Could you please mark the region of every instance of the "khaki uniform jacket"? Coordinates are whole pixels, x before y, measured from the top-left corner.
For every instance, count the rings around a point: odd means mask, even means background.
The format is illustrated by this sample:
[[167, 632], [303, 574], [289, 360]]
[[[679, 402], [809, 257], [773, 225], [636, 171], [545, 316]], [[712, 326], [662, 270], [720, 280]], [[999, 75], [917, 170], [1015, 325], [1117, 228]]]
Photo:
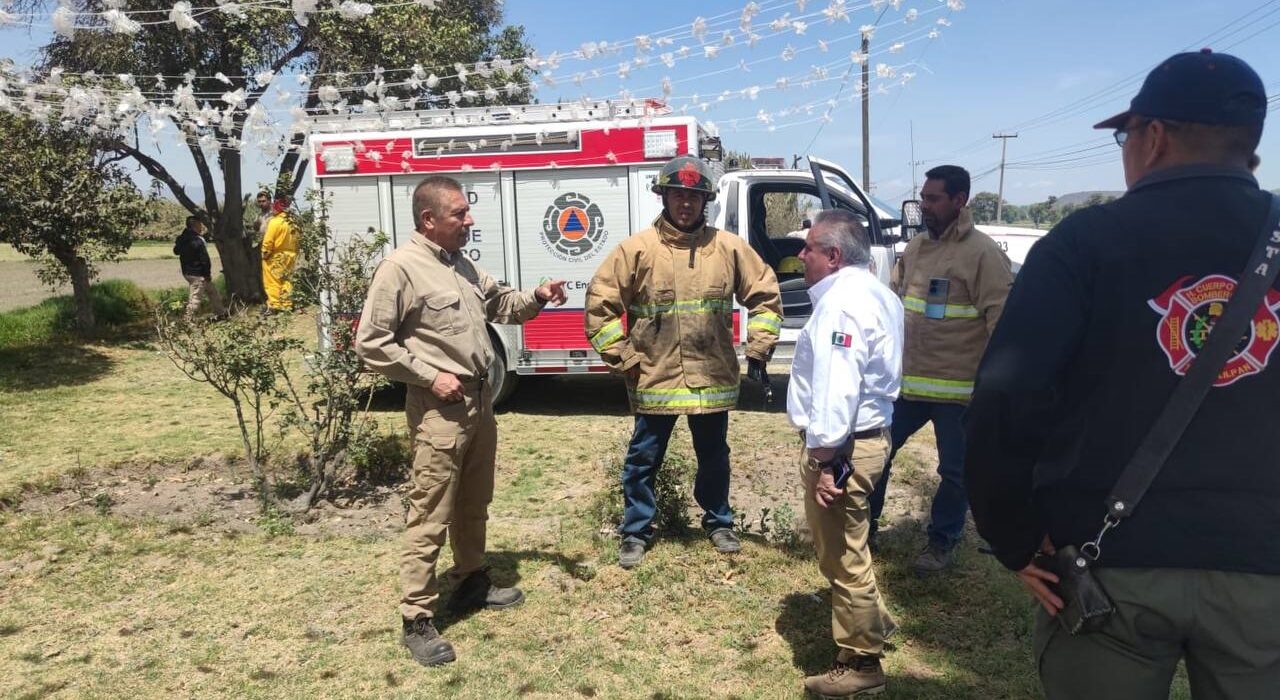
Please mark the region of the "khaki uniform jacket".
[[355, 335], [355, 352], [368, 367], [395, 381], [429, 388], [440, 371], [451, 373], [464, 382], [485, 378], [495, 353], [485, 323], [521, 323], [535, 316], [543, 306], [533, 294], [501, 286], [463, 255], [449, 253], [417, 232], [408, 243], [397, 249], [377, 266]]
[[[892, 277], [892, 285], [903, 301], [905, 309], [905, 346], [901, 394], [906, 399], [966, 404], [972, 394], [977, 367], [1000, 315], [1013, 280], [1010, 262], [994, 241], [973, 226], [971, 211], [964, 207], [957, 218], [937, 240], [926, 234], [913, 237], [896, 264]], [[931, 278], [942, 278], [950, 281], [943, 318], [928, 318], [925, 313]]]
[[638, 384], [628, 386], [633, 412], [651, 414], [702, 414], [730, 410], [737, 402], [740, 372], [733, 337], [733, 301], [735, 297], [749, 314], [747, 356], [764, 360], [770, 356], [781, 327], [781, 298], [775, 274], [741, 237], [706, 226], [695, 234], [683, 234], [660, 215], [654, 226], [624, 240], [601, 264], [590, 284], [586, 296], [586, 334], [607, 365], [620, 372], [639, 366]]

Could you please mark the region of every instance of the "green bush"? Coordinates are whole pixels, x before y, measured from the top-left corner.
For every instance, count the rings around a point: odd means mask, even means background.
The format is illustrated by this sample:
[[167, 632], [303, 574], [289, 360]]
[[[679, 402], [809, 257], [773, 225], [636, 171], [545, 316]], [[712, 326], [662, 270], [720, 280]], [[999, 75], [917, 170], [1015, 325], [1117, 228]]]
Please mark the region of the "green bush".
[[[653, 524], [657, 531], [678, 535], [684, 534], [690, 529], [691, 523], [688, 511], [692, 504], [691, 487], [696, 471], [696, 461], [678, 452], [672, 451], [667, 453], [664, 460], [655, 477], [655, 491], [656, 511]], [[606, 488], [597, 495], [594, 511], [604, 527], [615, 528], [621, 522], [624, 508], [621, 480], [623, 461], [627, 446], [624, 442], [605, 463]]]
[[[35, 306], [0, 313], [0, 349], [43, 344], [73, 336], [75, 327], [75, 309], [72, 297], [68, 295], [50, 298]], [[153, 299], [134, 283], [126, 280], [108, 280], [91, 286], [90, 294], [94, 310], [101, 332], [117, 331], [148, 319], [153, 307]]]
[[403, 435], [380, 434], [367, 431], [357, 436], [348, 447], [348, 461], [354, 468], [354, 479], [358, 484], [379, 485], [393, 485], [401, 483], [407, 478], [413, 458], [413, 454], [407, 439]]

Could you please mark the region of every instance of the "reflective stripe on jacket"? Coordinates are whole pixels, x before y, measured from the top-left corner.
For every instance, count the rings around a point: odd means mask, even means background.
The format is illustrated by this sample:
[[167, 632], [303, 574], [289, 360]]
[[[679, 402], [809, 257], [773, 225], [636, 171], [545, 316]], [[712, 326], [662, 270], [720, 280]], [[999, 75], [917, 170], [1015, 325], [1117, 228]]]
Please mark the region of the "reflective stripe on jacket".
[[692, 234], [681, 233], [660, 216], [651, 228], [627, 238], [604, 260], [587, 289], [585, 330], [589, 341], [607, 364], [620, 373], [639, 366], [639, 382], [628, 386], [632, 409], [638, 413], [665, 414], [699, 414], [728, 410], [737, 404], [740, 371], [733, 339], [733, 302], [735, 297], [748, 313], [747, 356], [768, 359], [781, 329], [781, 300], [775, 274], [742, 238], [707, 226]]
[[[956, 221], [936, 239], [928, 235], [919, 235], [912, 239], [893, 270], [893, 286], [902, 299], [906, 313], [902, 397], [919, 400], [966, 403], [971, 396], [977, 367], [1002, 310], [1013, 280], [1009, 260], [990, 238], [974, 227], [970, 210], [964, 207]], [[934, 311], [941, 319], [926, 315], [931, 279], [948, 279], [947, 296]]]

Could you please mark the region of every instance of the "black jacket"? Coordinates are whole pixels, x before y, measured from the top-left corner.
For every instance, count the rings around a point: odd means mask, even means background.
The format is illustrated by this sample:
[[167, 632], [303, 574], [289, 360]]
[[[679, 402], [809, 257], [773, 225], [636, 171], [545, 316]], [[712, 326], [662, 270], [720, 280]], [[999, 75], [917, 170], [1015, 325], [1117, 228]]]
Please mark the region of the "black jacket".
[[177, 238], [172, 252], [179, 256], [182, 275], [199, 276], [207, 279], [211, 278], [212, 267], [205, 240], [202, 236], [189, 229], [185, 229]]
[[[1260, 234], [1270, 197], [1247, 172], [1209, 166], [1187, 166], [1151, 173], [1118, 200], [1070, 215], [1034, 246], [1021, 270], [982, 363], [968, 414], [967, 483], [976, 524], [1004, 565], [1015, 570], [1027, 565], [1046, 532], [1055, 545], [1080, 544], [1096, 536], [1105, 512], [1104, 499], [1172, 391], [1213, 318], [1222, 309]], [[1106, 535], [1100, 565], [1114, 567], [1172, 567], [1280, 574], [1280, 353], [1275, 353], [1280, 292], [1273, 289], [1255, 318], [1252, 336], [1243, 342], [1134, 515]]]

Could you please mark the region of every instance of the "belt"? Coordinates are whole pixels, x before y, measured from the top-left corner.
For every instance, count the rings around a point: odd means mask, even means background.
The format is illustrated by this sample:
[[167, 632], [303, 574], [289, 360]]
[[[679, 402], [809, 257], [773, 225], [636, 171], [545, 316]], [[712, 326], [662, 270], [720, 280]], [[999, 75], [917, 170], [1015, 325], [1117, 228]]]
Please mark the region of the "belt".
[[[851, 435], [851, 439], [856, 441], [881, 437], [886, 428], [882, 427], [873, 428], [855, 432]], [[806, 431], [800, 429], [799, 434], [802, 441], [806, 438]]]

